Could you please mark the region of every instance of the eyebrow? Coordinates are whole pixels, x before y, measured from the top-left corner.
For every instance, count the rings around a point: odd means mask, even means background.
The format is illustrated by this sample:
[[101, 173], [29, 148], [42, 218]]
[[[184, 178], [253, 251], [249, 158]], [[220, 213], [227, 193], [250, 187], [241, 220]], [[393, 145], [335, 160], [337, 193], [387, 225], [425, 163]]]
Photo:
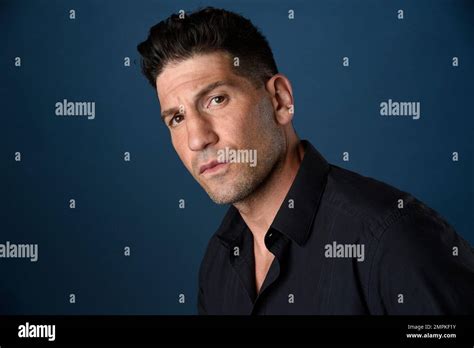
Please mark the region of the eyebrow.
[[[231, 87], [235, 86], [235, 83], [229, 80], [221, 80], [214, 82], [206, 86], [202, 89], [194, 96], [194, 100], [198, 100], [208, 93], [215, 89], [216, 88], [224, 85], [231, 86]], [[165, 119], [165, 118], [169, 116], [174, 114], [179, 111], [179, 107], [173, 107], [166, 110], [161, 113], [161, 118], [164, 123]]]

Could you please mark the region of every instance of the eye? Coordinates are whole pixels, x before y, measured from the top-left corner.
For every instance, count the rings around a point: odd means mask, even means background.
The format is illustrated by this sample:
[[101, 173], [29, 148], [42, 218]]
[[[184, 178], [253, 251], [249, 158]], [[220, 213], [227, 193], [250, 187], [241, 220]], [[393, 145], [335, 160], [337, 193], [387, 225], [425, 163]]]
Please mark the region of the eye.
[[179, 125], [177, 124], [181, 123], [184, 118], [185, 117], [181, 114], [176, 114], [171, 118], [169, 122], [169, 126], [173, 127]]
[[223, 103], [226, 99], [224, 96], [216, 96], [212, 98], [210, 102], [210, 106], [213, 106], [218, 105]]

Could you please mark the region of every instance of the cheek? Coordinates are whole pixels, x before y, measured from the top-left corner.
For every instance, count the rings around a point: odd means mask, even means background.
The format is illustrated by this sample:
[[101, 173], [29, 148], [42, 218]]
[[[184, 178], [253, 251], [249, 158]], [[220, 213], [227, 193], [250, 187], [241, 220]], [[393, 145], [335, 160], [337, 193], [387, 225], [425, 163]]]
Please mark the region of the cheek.
[[191, 160], [189, 157], [188, 149], [186, 140], [177, 134], [173, 135], [171, 135], [171, 138], [172, 144], [179, 158], [189, 171], [192, 171], [192, 165]]
[[226, 134], [229, 137], [238, 141], [243, 138], [247, 138], [249, 135], [253, 133], [254, 129], [258, 124], [256, 117], [258, 117], [255, 108], [251, 105], [244, 105], [240, 104], [239, 108], [234, 108], [228, 111], [226, 119], [221, 125], [221, 132]]
[[242, 138], [246, 139], [249, 146], [256, 141], [259, 141], [260, 134], [262, 133], [262, 128], [268, 126], [262, 123], [263, 115], [261, 115], [256, 107], [252, 106], [252, 107], [247, 108], [246, 112], [242, 116], [240, 124], [240, 131], [242, 135]]

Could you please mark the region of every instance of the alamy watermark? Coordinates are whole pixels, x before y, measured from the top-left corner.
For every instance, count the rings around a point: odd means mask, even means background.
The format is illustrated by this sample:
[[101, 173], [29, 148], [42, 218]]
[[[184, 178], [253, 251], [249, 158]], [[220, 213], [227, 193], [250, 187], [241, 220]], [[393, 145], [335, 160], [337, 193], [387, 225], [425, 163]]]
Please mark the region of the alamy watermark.
[[331, 244], [325, 244], [325, 258], [355, 258], [359, 262], [363, 262], [365, 259], [365, 248], [364, 244], [340, 244], [335, 241]]
[[218, 163], [249, 163], [249, 167], [255, 167], [257, 164], [257, 149], [232, 149], [226, 146], [225, 149], [219, 149], [217, 152], [218, 157], [217, 158]]
[[415, 120], [419, 119], [421, 117], [420, 102], [402, 102], [392, 101], [392, 99], [388, 99], [388, 101], [384, 101], [380, 103], [380, 116], [408, 116]]
[[38, 244], [18, 244], [10, 243], [10, 241], [6, 241], [4, 244], [0, 244], [0, 258], [29, 258], [31, 262], [36, 262], [38, 259]]
[[55, 112], [56, 116], [87, 116], [88, 120], [95, 119], [95, 102], [71, 102], [65, 99], [61, 102], [57, 102], [55, 105]]
[[26, 323], [18, 326], [18, 338], [46, 338], [50, 341], [55, 341], [55, 332], [56, 332], [54, 324], [48, 324], [50, 325], [44, 324], [45, 325], [31, 324], [27, 321]]

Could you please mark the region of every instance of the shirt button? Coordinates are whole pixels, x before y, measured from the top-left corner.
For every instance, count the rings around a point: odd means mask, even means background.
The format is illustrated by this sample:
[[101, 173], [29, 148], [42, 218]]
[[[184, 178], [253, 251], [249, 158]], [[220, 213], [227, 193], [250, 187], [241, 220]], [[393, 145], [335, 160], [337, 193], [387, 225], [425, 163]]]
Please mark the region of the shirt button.
[[265, 236], [265, 243], [267, 247], [268, 248], [269, 248], [273, 245], [275, 241], [276, 235], [272, 230], [271, 232], [267, 232], [267, 234]]

